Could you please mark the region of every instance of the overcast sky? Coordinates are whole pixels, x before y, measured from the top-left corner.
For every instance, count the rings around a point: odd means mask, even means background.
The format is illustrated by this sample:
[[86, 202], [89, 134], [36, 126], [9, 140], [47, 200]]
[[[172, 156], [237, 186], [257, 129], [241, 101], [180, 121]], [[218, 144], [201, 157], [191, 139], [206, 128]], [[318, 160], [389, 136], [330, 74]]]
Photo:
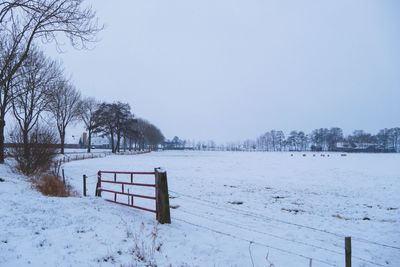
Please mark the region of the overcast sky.
[[342, 127], [346, 133], [359, 128], [374, 132], [381, 128], [400, 126], [400, 1], [369, 0], [337, 1], [198, 0], [194, 1], [180, 0], [159, 1], [151, 0], [91, 0], [92, 6], [97, 12], [99, 20], [107, 26], [99, 35], [100, 42], [96, 43], [91, 51], [76, 51], [65, 45], [65, 54], [57, 54], [51, 46], [47, 51], [54, 57], [62, 59], [68, 74], [72, 75], [75, 84], [85, 96], [93, 96], [102, 101], [121, 101], [130, 103], [135, 115], [147, 119], [159, 127], [169, 139], [178, 134], [180, 138], [202, 140], [214, 139], [219, 142], [232, 141], [253, 138], [270, 129], [280, 129], [287, 131], [298, 129], [309, 131], [315, 128], [337, 126]]

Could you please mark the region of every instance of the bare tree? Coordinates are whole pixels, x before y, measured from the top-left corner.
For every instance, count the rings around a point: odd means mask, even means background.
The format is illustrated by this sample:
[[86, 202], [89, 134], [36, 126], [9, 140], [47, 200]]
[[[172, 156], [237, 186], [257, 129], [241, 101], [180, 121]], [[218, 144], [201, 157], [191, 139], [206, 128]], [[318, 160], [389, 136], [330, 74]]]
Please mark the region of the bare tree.
[[95, 127], [94, 132], [96, 133], [100, 133], [104, 136], [109, 136], [111, 143], [111, 148], [113, 153], [115, 153], [114, 148], [115, 122], [113, 116], [112, 104], [103, 102], [104, 103], [101, 103], [99, 107], [94, 114], [94, 119]]
[[51, 84], [62, 74], [59, 66], [57, 63], [46, 58], [42, 52], [34, 48], [29, 54], [27, 59], [19, 70], [13, 90], [14, 94], [12, 104], [14, 116], [17, 122], [21, 132], [25, 157], [28, 162], [31, 154], [29, 150], [29, 133], [36, 125], [49, 100], [49, 91]]
[[[130, 111], [130, 106], [126, 103], [117, 102], [115, 103], [102, 103], [97, 110], [94, 115], [95, 127], [95, 132], [101, 133], [110, 137], [112, 150], [112, 153], [119, 152], [120, 148], [120, 141], [124, 130], [127, 123], [133, 116]], [[116, 142], [114, 141], [116, 136]]]
[[41, 40], [47, 42], [56, 42], [58, 49], [60, 46], [60, 33], [68, 38], [73, 47], [78, 48], [85, 48], [88, 42], [95, 41], [95, 37], [97, 33], [103, 27], [99, 27], [95, 16], [95, 12], [89, 7], [82, 7], [83, 0], [9, 0], [0, 2], [0, 163], [4, 163], [4, 138], [5, 116], [9, 108], [12, 96], [10, 86], [18, 70], [26, 59], [32, 46], [36, 40]]
[[[165, 138], [161, 131], [155, 126], [149, 122], [143, 119], [140, 118], [136, 119], [132, 119], [127, 122], [128, 127], [126, 129], [128, 130], [124, 136], [130, 141], [130, 147], [134, 142], [136, 150], [137, 146], [140, 150], [144, 150], [147, 148], [151, 150], [156, 150], [159, 144], [162, 144], [165, 140]], [[177, 137], [175, 138], [179, 141], [178, 144], [183, 141]]]
[[82, 120], [88, 133], [88, 146], [87, 150], [90, 154], [91, 150], [91, 142], [93, 131], [95, 130], [96, 126], [94, 118], [95, 113], [99, 107], [99, 103], [93, 98], [92, 97], [88, 97], [88, 98], [83, 99], [80, 104], [79, 113], [80, 113], [80, 117]]
[[49, 95], [49, 102], [47, 106], [47, 111], [51, 114], [55, 121], [60, 138], [61, 148], [61, 153], [64, 154], [65, 141], [66, 129], [68, 125], [72, 122], [76, 120], [80, 117], [80, 106], [81, 96], [79, 92], [67, 81], [61, 78], [57, 83], [55, 83]]

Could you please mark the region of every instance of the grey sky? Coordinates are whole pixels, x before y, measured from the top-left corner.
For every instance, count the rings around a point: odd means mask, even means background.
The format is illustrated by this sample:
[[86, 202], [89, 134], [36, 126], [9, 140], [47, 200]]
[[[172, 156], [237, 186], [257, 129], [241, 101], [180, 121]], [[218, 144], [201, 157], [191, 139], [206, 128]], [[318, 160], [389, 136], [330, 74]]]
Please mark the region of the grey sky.
[[341, 126], [346, 132], [359, 128], [374, 132], [383, 127], [400, 126], [400, 1], [307, 1], [223, 0], [121, 1], [91, 0], [93, 7], [106, 28], [99, 36], [101, 40], [91, 51], [76, 51], [66, 46], [66, 53], [60, 55], [55, 53], [53, 47], [47, 50], [52, 56], [62, 58], [67, 72], [71, 74], [76, 85], [85, 96], [94, 96], [100, 100], [129, 102], [135, 114], [149, 120], [161, 128], [168, 139], [178, 134], [181, 138], [224, 141], [232, 141], [255, 137], [267, 130], [280, 129], [287, 131], [294, 129], [309, 131], [318, 127]]

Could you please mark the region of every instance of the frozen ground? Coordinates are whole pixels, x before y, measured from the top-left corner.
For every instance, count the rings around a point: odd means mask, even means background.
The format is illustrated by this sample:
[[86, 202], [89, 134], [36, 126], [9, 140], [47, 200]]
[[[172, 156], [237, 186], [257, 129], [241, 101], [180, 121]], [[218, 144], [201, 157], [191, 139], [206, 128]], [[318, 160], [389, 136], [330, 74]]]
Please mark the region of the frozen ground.
[[[88, 175], [88, 193], [93, 196], [97, 170], [148, 171], [160, 166], [167, 169], [172, 209], [172, 224], [156, 226], [153, 214], [106, 202], [96, 197], [78, 198], [46, 198], [31, 190], [24, 177], [15, 176], [8, 168], [1, 167], [0, 175], [5, 181], [0, 183], [1, 218], [0, 225], [0, 266], [112, 266], [140, 266], [150, 262], [157, 262], [158, 266], [254, 266], [308, 266], [311, 257], [313, 266], [344, 266], [344, 236], [352, 236], [354, 266], [400, 266], [400, 155], [386, 154], [349, 154], [345, 157], [331, 153], [328, 157], [310, 153], [304, 158], [302, 154], [280, 153], [177, 152], [158, 152], [149, 154], [130, 156], [112, 156], [104, 158], [72, 162], [64, 165], [67, 178], [79, 193], [82, 189], [82, 174]], [[139, 254], [146, 255], [144, 260]], [[153, 233], [157, 229], [156, 239]]]

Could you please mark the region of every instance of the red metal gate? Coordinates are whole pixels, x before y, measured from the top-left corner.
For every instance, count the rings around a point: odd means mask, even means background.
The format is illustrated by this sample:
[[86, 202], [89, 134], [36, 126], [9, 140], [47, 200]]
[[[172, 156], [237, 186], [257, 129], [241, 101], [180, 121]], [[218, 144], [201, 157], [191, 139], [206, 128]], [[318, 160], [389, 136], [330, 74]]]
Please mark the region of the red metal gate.
[[[154, 172], [136, 172], [114, 171], [98, 171], [98, 179], [96, 189], [96, 196], [101, 197], [103, 192], [114, 197], [111, 199], [104, 199], [110, 202], [130, 207], [155, 213], [158, 221], [163, 224], [166, 223], [171, 223], [170, 215], [169, 196], [168, 192], [167, 175], [165, 171], [160, 168], [156, 168]], [[155, 201], [153, 208], [137, 205], [135, 199], [142, 199]], [[147, 190], [147, 195], [130, 192], [130, 189], [136, 189], [139, 188], [154, 188], [154, 191], [150, 190]], [[146, 181], [149, 175], [155, 178], [151, 184]], [[112, 188], [106, 188], [106, 184], [115, 186]], [[112, 175], [107, 180], [103, 177], [107, 175]], [[122, 203], [121, 198], [117, 196], [121, 196], [125, 198]], [[146, 182], [140, 182], [140, 179], [145, 179]], [[154, 192], [154, 195], [148, 195], [153, 192]], [[147, 177], [145, 178], [139, 178], [141, 177]]]
[[[155, 194], [154, 196], [130, 193], [126, 187], [135, 186], [144, 187], [148, 187], [157, 188], [154, 180], [153, 179], [154, 183], [142, 183], [134, 182], [134, 177], [140, 175], [150, 175], [154, 178], [156, 173], [154, 172], [132, 172], [110, 171], [98, 171], [98, 180], [96, 190], [96, 196], [101, 196], [101, 193], [104, 192], [114, 194], [114, 199], [104, 199], [107, 201], [139, 209], [155, 213], [157, 214], [157, 205], [156, 190], [154, 190]], [[139, 198], [152, 200], [156, 201], [156, 209], [152, 209], [140, 206], [135, 205], [134, 198]], [[101, 187], [105, 184], [121, 185], [120, 191], [108, 189]], [[109, 180], [103, 179], [103, 174], [113, 174], [113, 180]], [[118, 195], [127, 196], [128, 201], [124, 202], [118, 201]]]

